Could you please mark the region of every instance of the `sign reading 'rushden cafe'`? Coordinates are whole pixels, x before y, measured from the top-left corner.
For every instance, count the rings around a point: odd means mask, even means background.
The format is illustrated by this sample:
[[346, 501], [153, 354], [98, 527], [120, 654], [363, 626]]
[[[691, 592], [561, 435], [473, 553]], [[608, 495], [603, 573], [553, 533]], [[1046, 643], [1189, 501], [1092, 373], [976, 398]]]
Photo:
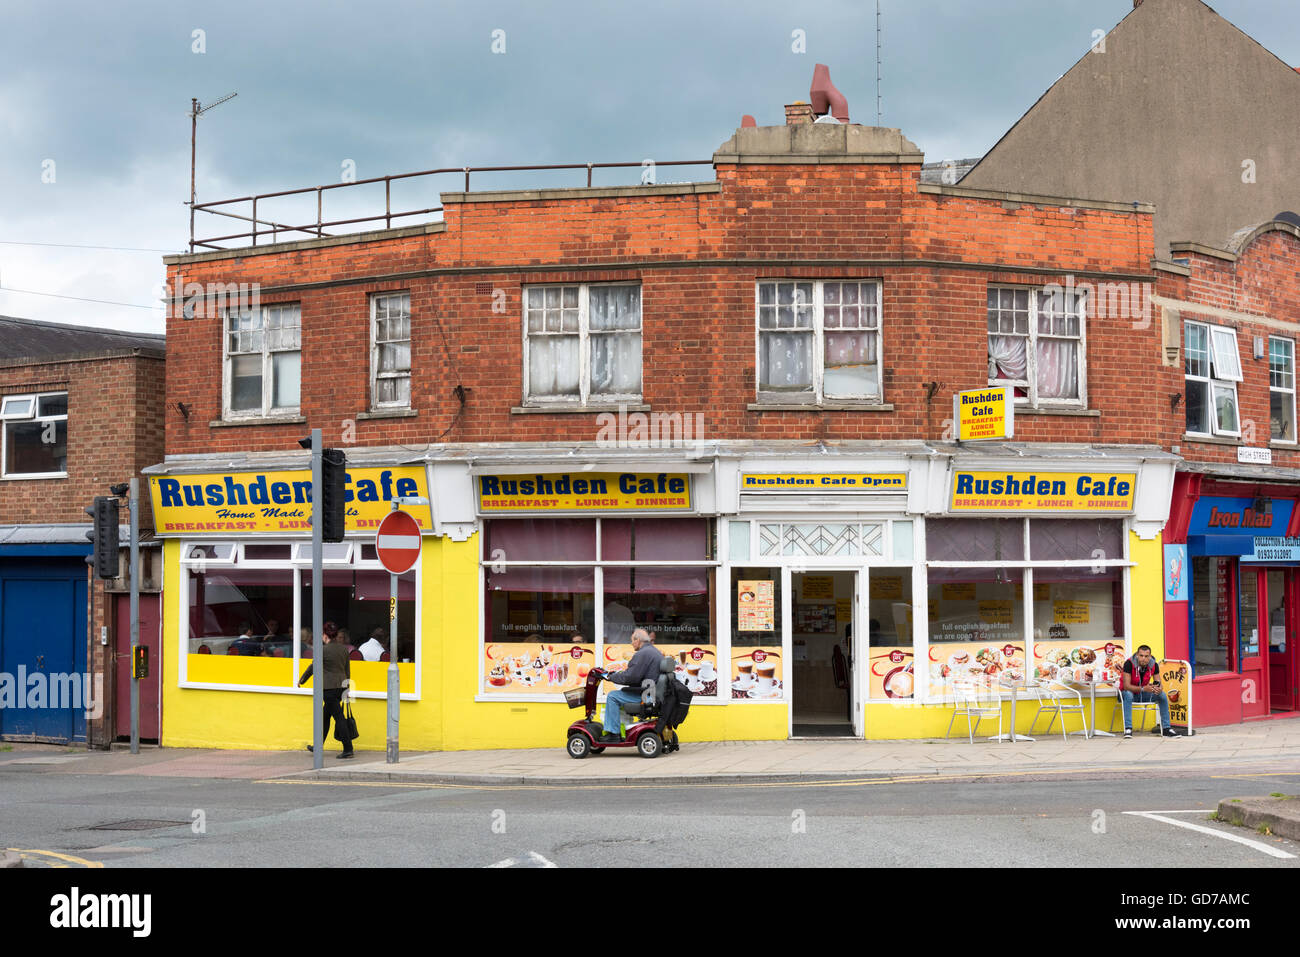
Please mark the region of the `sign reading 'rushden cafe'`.
[[1136, 480], [1135, 473], [1080, 473], [1046, 472], [1041, 473], [977, 472], [957, 471], [953, 478], [951, 511], [981, 511], [985, 510], [1040, 511], [1128, 512], [1133, 510]]
[[[280, 471], [276, 472], [213, 473], [150, 477], [150, 484], [157, 532], [164, 535], [197, 532], [275, 533], [310, 531], [312, 508], [311, 471]], [[393, 498], [428, 497], [425, 468], [417, 466], [385, 468], [348, 468], [344, 495], [347, 531], [374, 529], [390, 513]], [[422, 529], [433, 527], [428, 506], [410, 509]]]
[[691, 508], [690, 483], [686, 474], [598, 473], [579, 472], [526, 475], [482, 475], [477, 478], [480, 511], [484, 513], [554, 511], [602, 511], [687, 510]]

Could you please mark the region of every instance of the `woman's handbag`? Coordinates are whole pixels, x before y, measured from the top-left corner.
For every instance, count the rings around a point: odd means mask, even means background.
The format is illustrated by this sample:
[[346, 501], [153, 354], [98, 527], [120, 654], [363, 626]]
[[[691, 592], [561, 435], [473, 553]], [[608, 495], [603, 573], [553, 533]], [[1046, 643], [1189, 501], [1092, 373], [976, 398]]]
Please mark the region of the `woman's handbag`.
[[[334, 738], [339, 741], [345, 743], [360, 737], [350, 701], [343, 704], [343, 721], [335, 720]], [[346, 738], [342, 732], [346, 729]]]

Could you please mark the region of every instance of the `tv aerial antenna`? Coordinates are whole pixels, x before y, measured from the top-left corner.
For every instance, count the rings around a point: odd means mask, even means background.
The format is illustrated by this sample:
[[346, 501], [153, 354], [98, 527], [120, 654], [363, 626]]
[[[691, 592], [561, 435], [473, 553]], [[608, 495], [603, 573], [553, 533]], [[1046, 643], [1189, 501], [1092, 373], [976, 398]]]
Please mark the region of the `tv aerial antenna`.
[[190, 222], [191, 252], [194, 235], [196, 190], [195, 181], [197, 118], [205, 113], [237, 96], [237, 92], [232, 92], [204, 106], [196, 98], [192, 98], [192, 107], [190, 113], [192, 123], [191, 142], [191, 197], [189, 202], [190, 210]]

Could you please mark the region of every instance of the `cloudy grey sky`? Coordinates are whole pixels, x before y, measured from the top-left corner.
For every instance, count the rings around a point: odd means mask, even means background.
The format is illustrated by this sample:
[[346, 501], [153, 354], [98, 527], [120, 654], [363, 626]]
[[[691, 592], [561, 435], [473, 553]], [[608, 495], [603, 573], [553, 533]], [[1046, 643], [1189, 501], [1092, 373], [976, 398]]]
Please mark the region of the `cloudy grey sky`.
[[[338, 182], [349, 159], [359, 178], [438, 167], [708, 158], [749, 112], [763, 125], [784, 123], [782, 104], [807, 97], [814, 62], [827, 63], [855, 122], [875, 124], [875, 0], [368, 0], [91, 3], [6, 0], [0, 12], [0, 315], [162, 332], [162, 312], [155, 304], [163, 274], [161, 250], [182, 250], [188, 241], [189, 105], [192, 95], [207, 103], [233, 90], [240, 95], [199, 119], [198, 201]], [[1095, 29], [1109, 30], [1132, 9], [1132, 0], [882, 0], [884, 125], [901, 128], [933, 161], [982, 155], [1088, 49]], [[1300, 65], [1300, 7], [1295, 0], [1220, 0], [1211, 6], [1288, 63]], [[396, 205], [434, 206], [437, 189], [461, 189], [456, 176], [395, 195]], [[582, 173], [535, 175], [526, 185], [582, 185]], [[661, 174], [659, 181], [712, 177], [705, 167]], [[475, 188], [525, 184], [483, 176]], [[325, 211], [340, 218], [355, 206], [339, 200]], [[206, 235], [239, 231], [212, 219]], [[492, 52], [496, 30], [504, 31], [504, 53]], [[796, 30], [804, 31], [806, 52], [794, 52]], [[114, 301], [112, 305], [31, 293]], [[197, 29], [206, 52], [195, 52]]]

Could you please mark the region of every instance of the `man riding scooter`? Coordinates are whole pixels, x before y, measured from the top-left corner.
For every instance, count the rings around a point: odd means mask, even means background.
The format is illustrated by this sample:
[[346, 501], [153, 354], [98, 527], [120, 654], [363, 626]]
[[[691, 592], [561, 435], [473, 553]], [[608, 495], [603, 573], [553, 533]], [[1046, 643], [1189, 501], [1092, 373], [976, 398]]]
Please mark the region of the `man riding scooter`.
[[[637, 628], [631, 633], [630, 640], [634, 653], [626, 669], [606, 675], [606, 680], [619, 685], [639, 689], [644, 679], [657, 680], [661, 660], [664, 655], [654, 646], [652, 637], [644, 628]], [[622, 705], [633, 706], [641, 701], [641, 692], [620, 688], [609, 693], [607, 697], [602, 736], [598, 743], [603, 744], [621, 741]]]

